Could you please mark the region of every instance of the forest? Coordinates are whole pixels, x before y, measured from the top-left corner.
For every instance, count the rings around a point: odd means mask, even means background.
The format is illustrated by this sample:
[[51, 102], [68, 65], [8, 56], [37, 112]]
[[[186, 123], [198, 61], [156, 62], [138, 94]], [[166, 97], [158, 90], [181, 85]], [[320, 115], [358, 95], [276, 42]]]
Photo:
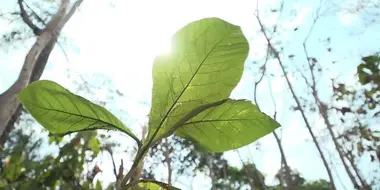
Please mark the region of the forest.
[[322, 0], [300, 1], [273, 0], [267, 1], [253, 0], [231, 1], [202, 0], [185, 1], [163, 0], [156, 1], [86, 0], [3, 0], [0, 4], [0, 190], [32, 190], [36, 189], [63, 190], [220, 190], [380, 190], [380, 0]]

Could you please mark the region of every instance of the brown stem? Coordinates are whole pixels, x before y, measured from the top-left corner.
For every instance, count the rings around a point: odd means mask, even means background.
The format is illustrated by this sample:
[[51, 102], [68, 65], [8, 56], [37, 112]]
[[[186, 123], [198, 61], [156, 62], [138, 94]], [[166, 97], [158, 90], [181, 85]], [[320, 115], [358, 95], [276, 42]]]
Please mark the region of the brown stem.
[[331, 189], [334, 190], [336, 189], [333, 178], [332, 173], [328, 165], [327, 159], [325, 157], [313, 131], [306, 116], [301, 104], [287, 75], [287, 71], [286, 71], [279, 54], [277, 50], [273, 47], [271, 42], [265, 31], [264, 27], [259, 17], [259, 14], [257, 10], [257, 14], [256, 17], [258, 21], [261, 28], [261, 30], [265, 37], [268, 44], [269, 49], [273, 52], [276, 59], [277, 59], [285, 78], [288, 86], [300, 112], [308, 130], [319, 153], [325, 167], [330, 180], [331, 185]]

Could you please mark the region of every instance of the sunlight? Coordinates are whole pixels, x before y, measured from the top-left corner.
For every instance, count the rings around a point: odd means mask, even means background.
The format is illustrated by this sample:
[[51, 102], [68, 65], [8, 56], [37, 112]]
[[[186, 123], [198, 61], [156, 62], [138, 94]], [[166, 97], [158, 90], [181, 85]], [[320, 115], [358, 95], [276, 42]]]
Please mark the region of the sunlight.
[[169, 38], [161, 38], [160, 40], [156, 40], [158, 41], [152, 43], [152, 48], [154, 52], [156, 55], [161, 54], [169, 54], [171, 51], [171, 39]]

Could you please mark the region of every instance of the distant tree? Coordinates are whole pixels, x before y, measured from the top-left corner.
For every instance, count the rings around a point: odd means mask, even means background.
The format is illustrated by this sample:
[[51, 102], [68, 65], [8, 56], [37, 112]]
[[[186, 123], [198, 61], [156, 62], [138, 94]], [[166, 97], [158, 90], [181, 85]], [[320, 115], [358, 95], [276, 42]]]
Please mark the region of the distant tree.
[[[53, 15], [47, 14], [49, 19], [45, 20], [44, 17], [49, 10], [42, 10], [47, 7], [45, 4], [40, 12], [45, 12], [45, 15], [38, 15], [24, 0], [17, 0], [19, 11], [10, 13], [8, 15], [21, 17], [23, 23], [27, 25], [33, 33], [36, 38], [36, 41], [30, 49], [25, 58], [24, 63], [18, 78], [11, 87], [1, 94], [0, 95], [0, 144], [4, 144], [7, 139], [9, 134], [13, 128], [15, 122], [20, 115], [21, 105], [16, 97], [18, 93], [30, 83], [39, 79], [44, 70], [50, 55], [56, 44], [62, 29], [83, 1], [84, 0], [77, 0], [70, 8], [71, 1], [67, 0], [61, 0], [61, 2]], [[9, 41], [21, 38], [21, 39], [28, 38], [28, 34], [24, 34], [19, 31], [12, 31], [9, 36], [7, 35], [3, 36]]]

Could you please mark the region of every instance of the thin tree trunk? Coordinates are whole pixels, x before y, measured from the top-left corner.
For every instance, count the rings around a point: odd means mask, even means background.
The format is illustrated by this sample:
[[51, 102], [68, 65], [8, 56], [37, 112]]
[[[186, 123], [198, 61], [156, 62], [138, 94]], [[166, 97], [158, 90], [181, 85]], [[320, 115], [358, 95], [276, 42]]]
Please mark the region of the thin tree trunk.
[[286, 159], [285, 155], [281, 142], [280, 138], [278, 136], [274, 130], [273, 135], [274, 135], [278, 146], [280, 151], [281, 157], [281, 161], [284, 166], [285, 170], [285, 178], [287, 182], [287, 184], [286, 188], [289, 190], [295, 190], [299, 188], [297, 187], [293, 187], [293, 182], [291, 174], [291, 171]]
[[[315, 19], [313, 26], [310, 29], [308, 34], [303, 43], [303, 46], [304, 52], [306, 56], [308, 66], [310, 71], [311, 79], [311, 84], [305, 76], [301, 73], [307, 85], [311, 88], [313, 97], [316, 104], [318, 108], [319, 113], [322, 117], [327, 128], [332, 138], [335, 147], [346, 171], [346, 172], [350, 179], [356, 189], [361, 189], [361, 187], [357, 182], [355, 177], [350, 169], [350, 168], [346, 162], [344, 154], [339, 143], [338, 142], [333, 130], [333, 127], [329, 119], [327, 111], [327, 107], [320, 99], [318, 93], [316, 89], [316, 81], [314, 73], [314, 68], [316, 63], [313, 62], [314, 61], [316, 62], [316, 60], [310, 60], [310, 58], [308, 54], [306, 46], [307, 40], [311, 32], [316, 21]], [[362, 186], [365, 186], [366, 183], [362, 183]], [[354, 164], [353, 167], [355, 167]]]
[[164, 154], [165, 158], [165, 161], [167, 165], [168, 175], [168, 180], [167, 178], [168, 185], [170, 185], [171, 187], [172, 181], [172, 170], [170, 154], [171, 152], [170, 148], [171, 149], [167, 139], [165, 139], [167, 138], [163, 139], [165, 148]]
[[[280, 140], [275, 131], [273, 131], [273, 135], [274, 135], [278, 146], [280, 151], [281, 157], [281, 163], [283, 163], [285, 168], [285, 177], [287, 185], [288, 183], [287, 189], [290, 190], [292, 189], [292, 181], [290, 169], [287, 163], [284, 151]], [[257, 88], [264, 76], [266, 71], [266, 66], [268, 59], [268, 53], [270, 52], [267, 52], [267, 54], [265, 62], [262, 68], [263, 69], [262, 74], [258, 81], [255, 82], [254, 89], [254, 101], [259, 111], [261, 111], [260, 107], [257, 100]], [[275, 108], [274, 109], [276, 114], [276, 106], [272, 93], [271, 96]], [[276, 121], [276, 115], [275, 113], [274, 118]]]
[[[292, 176], [291, 170], [287, 162], [286, 156], [285, 155], [284, 150], [281, 143], [281, 139], [280, 139], [275, 131], [273, 131], [276, 141], [280, 151], [281, 157], [281, 165], [282, 163], [285, 169], [285, 173], [286, 177], [285, 178], [288, 185], [287, 184], [287, 189], [290, 190], [295, 190], [299, 189], [298, 186], [295, 186], [293, 181]], [[275, 109], [276, 111], [277, 109], [276, 103], [274, 98], [273, 95], [271, 88], [269, 88], [270, 90], [270, 95]], [[276, 121], [277, 112], [275, 111], [274, 116], [273, 116]], [[269, 51], [269, 48], [268, 49]], [[282, 168], [282, 165], [281, 166]]]
[[308, 130], [317, 149], [319, 153], [327, 172], [331, 185], [331, 189], [334, 190], [336, 189], [334, 181], [331, 170], [329, 167], [327, 160], [324, 155], [322, 150], [311, 127], [300, 102], [287, 75], [287, 73], [280, 57], [278, 52], [276, 50], [272, 45], [270, 40], [266, 33], [263, 25], [258, 15], [256, 16], [262, 31], [267, 41], [269, 49], [273, 52], [276, 59], [277, 59], [285, 78], [288, 86], [300, 112]]
[[332, 125], [329, 120], [327, 114], [326, 106], [322, 103], [320, 101], [318, 97], [317, 93], [314, 88], [313, 93], [313, 95], [318, 106], [317, 106], [320, 113], [327, 127], [333, 141], [335, 147], [341, 160], [346, 171], [351, 181], [356, 189], [360, 189], [360, 187], [351, 171], [344, 158], [344, 156], [343, 152], [342, 152], [339, 144], [332, 129]]
[[56, 43], [62, 29], [67, 22], [71, 17], [82, 2], [83, 0], [77, 0], [68, 12], [69, 0], [61, 0], [61, 4], [58, 10], [48, 23], [44, 29], [40, 29], [32, 23], [25, 11], [22, 0], [18, 0], [22, 18], [25, 23], [33, 30], [34, 34], [38, 36], [36, 41], [27, 54], [22, 68], [18, 78], [10, 88], [0, 95], [0, 145], [4, 144], [8, 138], [9, 134], [13, 128], [15, 122], [19, 116], [21, 111], [21, 105], [17, 98], [18, 93], [30, 83], [39, 79], [47, 63], [47, 61]]
[[[362, 182], [361, 185], [358, 184], [355, 177], [350, 169], [350, 168], [346, 162], [344, 154], [339, 143], [338, 142], [336, 137], [332, 128], [333, 127], [328, 117], [327, 108], [325, 104], [319, 99], [315, 86], [314, 82], [313, 81], [313, 86], [311, 86], [313, 93], [312, 93], [318, 108], [320, 114], [324, 120], [325, 123], [333, 141], [335, 147], [346, 171], [346, 172], [354, 186], [354, 188], [359, 189], [367, 189], [363, 187], [369, 187], [367, 186], [365, 181], [361, 180], [360, 181]], [[356, 172], [357, 168], [352, 163], [352, 167], [353, 167]], [[360, 177], [360, 174], [356, 176]], [[312, 69], [311, 72], [313, 72]]]
[[[346, 152], [348, 153], [344, 153], [345, 156], [350, 163], [356, 175], [363, 187], [363, 189], [367, 190], [371, 190], [371, 188], [368, 184], [362, 177], [360, 173], [358, 168], [357, 168], [355, 163], [354, 160], [354, 156], [353, 156], [351, 151]], [[344, 152], [343, 149], [342, 151]]]

